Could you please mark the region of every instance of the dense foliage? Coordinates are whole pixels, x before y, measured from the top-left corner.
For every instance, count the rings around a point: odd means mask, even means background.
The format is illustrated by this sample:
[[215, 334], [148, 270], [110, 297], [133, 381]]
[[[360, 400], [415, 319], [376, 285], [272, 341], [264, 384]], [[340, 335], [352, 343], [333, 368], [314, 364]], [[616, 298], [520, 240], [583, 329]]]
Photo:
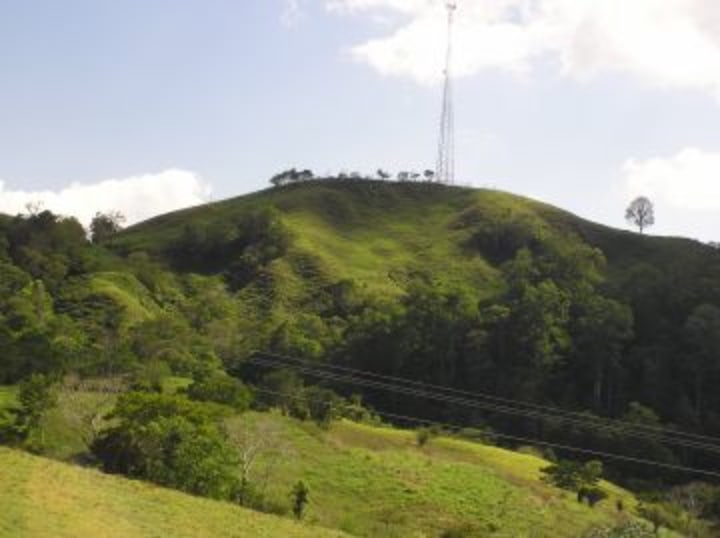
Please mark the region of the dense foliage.
[[[363, 406], [353, 406], [350, 396], [360, 388], [248, 363], [254, 351], [262, 350], [514, 399], [532, 401], [651, 427], [672, 426], [700, 434], [720, 436], [720, 346], [720, 252], [700, 245], [608, 231], [527, 202], [477, 201], [474, 193], [437, 186], [347, 180], [322, 193], [322, 209], [293, 197], [315, 188], [313, 182], [289, 185], [273, 191], [290, 193], [283, 199], [266, 194], [231, 214], [214, 205], [184, 216], [162, 217], [139, 228], [120, 232], [118, 219], [98, 214], [91, 242], [78, 222], [44, 211], [0, 220], [0, 384], [14, 384], [35, 375], [122, 376], [137, 392], [121, 398], [113, 414], [118, 423], [96, 442], [96, 453], [106, 468], [211, 496], [227, 497], [236, 485], [222, 478], [209, 482], [200, 480], [201, 473], [221, 477], [233, 461], [216, 418], [206, 415], [213, 403], [239, 410], [276, 407], [293, 416], [323, 424], [349, 413], [368, 414]], [[368, 217], [382, 211], [377, 228], [388, 235], [413, 235], [395, 222], [383, 228], [396, 203], [406, 219], [424, 219], [415, 205], [423, 202], [429, 214], [443, 196], [451, 196], [443, 237], [447, 265], [466, 263], [483, 274], [447, 275], [420, 255], [385, 276], [394, 286], [380, 292], [312, 252], [314, 241], [331, 250], [344, 249], [345, 233], [371, 226]], [[700, 451], [668, 449], [660, 435], [637, 441], [616, 433], [452, 405], [365, 388], [362, 400], [380, 410], [568, 444], [577, 444], [675, 464], [710, 466], [718, 461]], [[675, 484], [685, 477], [628, 464], [605, 462], [608, 477]], [[153, 394], [170, 374], [191, 379], [183, 397]], [[33, 427], [33, 410], [27, 410], [26, 427]], [[373, 275], [370, 264], [360, 259], [362, 270]]]
[[97, 440], [92, 448], [106, 471], [145, 479], [192, 493], [220, 499], [230, 499], [238, 486], [236, 475], [237, 457], [227, 442], [222, 430], [220, 420], [223, 410], [210, 406], [191, 402], [182, 397], [147, 393], [127, 393], [121, 397], [110, 417], [116, 424], [105, 431]]

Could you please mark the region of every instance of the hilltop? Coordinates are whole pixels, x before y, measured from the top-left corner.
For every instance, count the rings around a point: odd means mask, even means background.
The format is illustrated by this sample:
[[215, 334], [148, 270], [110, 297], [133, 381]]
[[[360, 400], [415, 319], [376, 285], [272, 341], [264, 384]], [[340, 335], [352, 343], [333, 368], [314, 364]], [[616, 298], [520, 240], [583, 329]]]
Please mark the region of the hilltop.
[[579, 241], [600, 249], [617, 272], [639, 261], [667, 269], [678, 265], [695, 270], [710, 260], [717, 261], [717, 250], [691, 239], [642, 235], [594, 223], [550, 205], [501, 191], [423, 183], [400, 183], [365, 180], [315, 180], [264, 191], [159, 216], [124, 230], [115, 240], [115, 247], [124, 252], [144, 251], [165, 255], [188, 227], [207, 228], [235, 221], [260, 208], [269, 206], [275, 208], [295, 239], [287, 259], [279, 261], [277, 271], [301, 272], [302, 258], [308, 258], [331, 279], [354, 279], [374, 289], [397, 292], [400, 285], [394, 277], [421, 268], [438, 277], [480, 286], [492, 284], [498, 260], [493, 255], [467, 243], [478, 228], [490, 228], [506, 241], [509, 249], [518, 248], [530, 235], [558, 235], [569, 241]]

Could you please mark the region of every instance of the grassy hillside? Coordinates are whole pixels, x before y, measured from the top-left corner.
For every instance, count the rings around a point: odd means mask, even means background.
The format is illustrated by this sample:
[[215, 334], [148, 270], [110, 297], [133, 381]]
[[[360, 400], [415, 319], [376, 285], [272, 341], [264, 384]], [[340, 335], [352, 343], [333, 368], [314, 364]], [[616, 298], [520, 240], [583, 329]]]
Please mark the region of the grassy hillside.
[[382, 291], [397, 291], [406, 273], [420, 268], [456, 283], [491, 288], [497, 284], [494, 263], [466, 245], [472, 226], [479, 223], [496, 223], [501, 226], [511, 220], [521, 220], [540, 233], [558, 235], [568, 241], [584, 241], [602, 250], [611, 266], [619, 269], [640, 261], [660, 267], [674, 266], [695, 267], [713, 257], [713, 249], [694, 240], [646, 236], [593, 223], [551, 206], [500, 191], [427, 184], [360, 181], [317, 181], [268, 190], [160, 216], [125, 230], [116, 240], [116, 247], [126, 251], [165, 252], [189, 223], [208, 224], [231, 220], [265, 205], [275, 206], [295, 237], [291, 255], [276, 270], [286, 276], [288, 271], [302, 277], [302, 264], [309, 258], [321, 273], [337, 279], [352, 279]]
[[0, 447], [0, 535], [7, 538], [75, 538], [82, 537], [105, 538], [138, 538], [168, 536], [194, 538], [208, 537], [269, 538], [303, 537], [312, 538], [340, 538], [343, 533], [296, 523], [290, 520], [246, 510], [232, 505], [194, 497], [142, 483], [100, 473], [6, 449]]
[[329, 430], [323, 430], [312, 424], [302, 423], [277, 415], [251, 413], [235, 419], [230, 428], [238, 428], [249, 421], [270, 423], [283, 434], [279, 437], [290, 446], [289, 456], [279, 465], [269, 491], [280, 498], [298, 478], [307, 480], [313, 493], [312, 520], [329, 527], [335, 527], [360, 536], [434, 537], [449, 529], [471, 525], [480, 536], [499, 536], [576, 537], [593, 524], [620, 519], [614, 504], [621, 499], [630, 510], [637, 504], [631, 494], [608, 483], [602, 484], [610, 496], [593, 509], [578, 503], [574, 495], [550, 486], [541, 480], [540, 470], [549, 463], [536, 456], [451, 438], [436, 438], [422, 448], [417, 447], [415, 432], [365, 425], [347, 421], [333, 423]]
[[[718, 435], [720, 365], [699, 361], [702, 377], [682, 360], [714, 349], [720, 316], [720, 257], [717, 250], [687, 239], [651, 237], [594, 224], [551, 206], [502, 192], [431, 184], [326, 180], [290, 185], [157, 217], [118, 233], [104, 243], [90, 245], [80, 224], [45, 213], [0, 223], [8, 252], [0, 255], [0, 342], [5, 351], [0, 383], [17, 384], [30, 378], [39, 391], [46, 382], [61, 391], [58, 400], [25, 430], [8, 430], [8, 439], [58, 459], [87, 461], [91, 437], [110, 424], [101, 420], [122, 391], [172, 391], [191, 384], [199, 391], [191, 398], [261, 409], [276, 408], [296, 417], [325, 421], [289, 404], [331, 388], [339, 399], [325, 409], [340, 413], [358, 387], [303, 378], [284, 371], [277, 378], [248, 360], [256, 350], [339, 363], [355, 368], [657, 426], [668, 424], [701, 434]], [[608, 498], [593, 509], [540, 480], [541, 457], [441, 437], [420, 448], [412, 432], [335, 420], [328, 429], [275, 414], [245, 413], [218, 430], [219, 446], [236, 442], [255, 427], [274, 432], [273, 442], [287, 449], [273, 467], [272, 480], [256, 472], [248, 483], [263, 490], [255, 506], [287, 513], [290, 489], [301, 479], [312, 488], [308, 522], [362, 536], [439, 536], [445, 531], [471, 524], [478, 536], [580, 536], [590, 525], [629, 516], [636, 504], [631, 494], [605, 483]], [[659, 439], [643, 445], [624, 435], [603, 436], [589, 428], [563, 428], [547, 420], [519, 421], [495, 413], [370, 390], [358, 395], [373, 408], [434, 421], [477, 426], [527, 438], [688, 465], [714, 465], [684, 451], [668, 452]], [[607, 475], [634, 487], [655, 487], [655, 470], [605, 461]], [[119, 382], [108, 390], [71, 388], [71, 379]], [[0, 411], [16, 402], [16, 391], [0, 388]], [[232, 460], [221, 475], [234, 481], [241, 469]], [[257, 396], [263, 388], [283, 392], [273, 403]], [[246, 389], [247, 401], [237, 405], [237, 390]], [[237, 498], [235, 489], [217, 498]], [[8, 473], [7, 480], [26, 480]]]
[[[577, 502], [574, 494], [544, 483], [540, 470], [550, 463], [533, 453], [523, 453], [448, 437], [436, 437], [420, 448], [413, 431], [341, 421], [324, 428], [277, 414], [249, 412], [229, 418], [226, 426], [231, 439], [267, 436], [272, 449], [282, 449], [279, 459], [267, 448], [254, 464], [253, 480], [267, 486], [265, 493], [274, 506], [283, 511], [289, 510], [289, 491], [299, 479], [309, 484], [311, 501], [305, 523], [339, 530], [355, 536], [435, 537], [450, 529], [473, 528], [473, 536], [526, 536], [562, 538], [578, 537], [591, 525], [621, 521], [634, 511], [638, 501], [628, 492], [604, 481], [602, 485], [609, 497], [593, 508]], [[304, 536], [305, 528], [270, 516], [264, 517], [220, 503], [204, 501], [167, 490], [53, 462], [9, 450], [0, 450], [0, 499], [8, 509], [0, 517], [0, 536], [84, 536], [93, 528], [92, 536]], [[79, 392], [72, 402], [63, 394], [44, 419], [46, 454], [62, 459], [76, 458], [84, 450], [78, 431], [68, 419], [77, 403], [108, 408], [107, 397], [95, 392]], [[28, 516], [42, 509], [49, 514], [39, 522]], [[626, 511], [617, 513], [616, 501], [622, 501]]]

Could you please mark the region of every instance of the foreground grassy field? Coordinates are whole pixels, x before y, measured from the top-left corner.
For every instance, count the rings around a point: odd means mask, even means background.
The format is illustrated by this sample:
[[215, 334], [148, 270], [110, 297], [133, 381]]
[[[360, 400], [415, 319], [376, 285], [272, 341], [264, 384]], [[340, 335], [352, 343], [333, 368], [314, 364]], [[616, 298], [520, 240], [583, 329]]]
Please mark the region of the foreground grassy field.
[[615, 521], [624, 516], [617, 513], [615, 505], [618, 499], [630, 510], [637, 504], [629, 493], [610, 484], [602, 484], [610, 497], [592, 509], [577, 502], [573, 495], [541, 482], [540, 470], [549, 463], [538, 457], [451, 438], [436, 438], [422, 448], [418, 447], [414, 432], [341, 421], [324, 430], [312, 424], [297, 422], [278, 415], [249, 413], [231, 421], [230, 430], [246, 427], [253, 423], [265, 423], [264, 430], [278, 431], [277, 442], [288, 447], [287, 455], [274, 471], [267, 491], [280, 500], [295, 480], [302, 479], [310, 484], [313, 498], [312, 521], [325, 526], [338, 528], [359, 536], [436, 537], [451, 529], [471, 526], [479, 536], [577, 537], [594, 524]]
[[[588, 528], [598, 524], [610, 524], [632, 516], [638, 501], [628, 492], [607, 482], [601, 485], [609, 497], [593, 508], [577, 502], [574, 495], [543, 482], [541, 471], [549, 462], [535, 455], [448, 437], [436, 437], [420, 448], [413, 431], [343, 421], [333, 422], [328, 429], [273, 413], [250, 412], [228, 418], [227, 433], [240, 447], [242, 439], [264, 438], [265, 444], [253, 466], [251, 478], [278, 512], [290, 513], [289, 490], [300, 479], [309, 485], [311, 499], [305, 525], [337, 530], [354, 536], [435, 538], [452, 529], [470, 528], [467, 538], [490, 537], [572, 538], [582, 536]], [[272, 536], [341, 536], [294, 523], [289, 517], [264, 516], [228, 504], [213, 502], [3, 448], [0, 452], [0, 537], [139, 536]], [[73, 460], [86, 450], [70, 420], [69, 406], [78, 404], [108, 409], [111, 402], [99, 393], [80, 392], [74, 400], [63, 396], [45, 418], [45, 453], [57, 459]], [[182, 380], [173, 380], [168, 389], [172, 391]], [[615, 508], [619, 500], [625, 508], [622, 513]], [[3, 389], [0, 394], [12, 394], [12, 389]]]
[[341, 538], [344, 533], [307, 526], [290, 520], [246, 510], [229, 504], [202, 499], [141, 483], [29, 455], [21, 452], [0, 448], [0, 535], [4, 538], [122, 538], [167, 537], [207, 538], [224, 537], [251, 538]]

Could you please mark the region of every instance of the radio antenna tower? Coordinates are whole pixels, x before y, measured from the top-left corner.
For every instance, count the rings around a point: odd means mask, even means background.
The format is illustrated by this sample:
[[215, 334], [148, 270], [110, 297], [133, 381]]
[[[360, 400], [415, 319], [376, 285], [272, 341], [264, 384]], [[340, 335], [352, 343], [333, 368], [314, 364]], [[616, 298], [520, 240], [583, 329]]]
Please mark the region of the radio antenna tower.
[[446, 6], [448, 15], [446, 60], [444, 72], [444, 85], [438, 153], [435, 178], [438, 183], [453, 184], [455, 179], [454, 130], [454, 113], [452, 79], [452, 50], [454, 13], [457, 8], [456, 1], [447, 1]]

